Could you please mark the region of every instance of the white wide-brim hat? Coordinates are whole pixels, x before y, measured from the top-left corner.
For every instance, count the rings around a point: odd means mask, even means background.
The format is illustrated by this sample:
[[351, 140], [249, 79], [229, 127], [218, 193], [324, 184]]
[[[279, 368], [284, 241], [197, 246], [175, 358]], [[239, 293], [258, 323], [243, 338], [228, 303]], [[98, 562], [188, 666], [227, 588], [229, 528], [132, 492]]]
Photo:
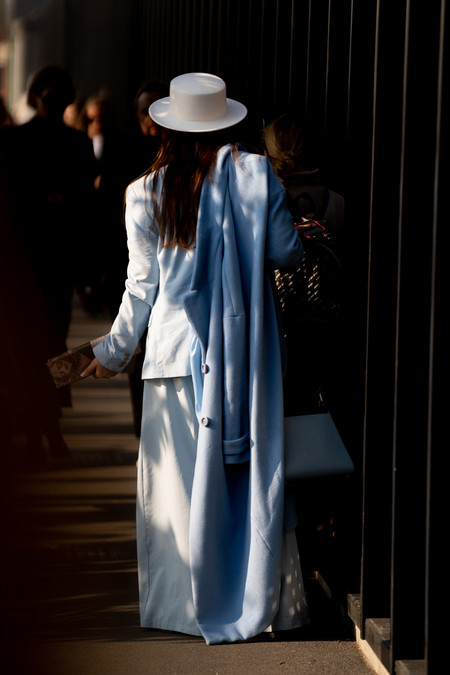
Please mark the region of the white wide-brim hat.
[[220, 130], [235, 125], [244, 119], [247, 114], [247, 108], [242, 104], [226, 97], [226, 84], [220, 77], [205, 73], [187, 73], [173, 79], [170, 84], [170, 96], [158, 100], [149, 107], [150, 117], [158, 124], [169, 129], [186, 132], [203, 132]]

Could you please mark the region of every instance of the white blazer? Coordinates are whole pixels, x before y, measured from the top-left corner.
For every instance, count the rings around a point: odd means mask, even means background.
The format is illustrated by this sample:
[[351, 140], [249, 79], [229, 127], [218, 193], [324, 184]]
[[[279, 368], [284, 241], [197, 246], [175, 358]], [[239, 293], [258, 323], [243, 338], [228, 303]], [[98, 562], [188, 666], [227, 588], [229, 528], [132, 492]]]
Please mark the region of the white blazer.
[[156, 228], [152, 222], [152, 179], [142, 177], [127, 188], [125, 218], [128, 238], [129, 260], [126, 284], [119, 312], [106, 339], [94, 348], [94, 353], [102, 364], [113, 371], [120, 372], [128, 362], [147, 326], [149, 327], [142, 377], [147, 379], [191, 375], [189, 350], [191, 338], [189, 325], [184, 308], [184, 297], [189, 292], [194, 260], [194, 251], [168, 247], [163, 248]]

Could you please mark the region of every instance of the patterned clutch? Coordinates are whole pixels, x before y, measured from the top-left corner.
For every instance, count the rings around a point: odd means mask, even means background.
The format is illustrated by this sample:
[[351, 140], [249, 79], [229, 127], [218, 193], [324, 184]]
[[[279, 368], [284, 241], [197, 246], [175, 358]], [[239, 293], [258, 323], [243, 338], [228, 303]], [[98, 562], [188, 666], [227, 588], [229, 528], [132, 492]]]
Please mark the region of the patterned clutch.
[[[94, 357], [93, 348], [103, 340], [107, 336], [101, 336], [79, 346], [50, 359], [46, 363], [56, 387], [60, 388], [78, 381], [81, 379], [81, 373], [90, 363]], [[133, 371], [136, 365], [136, 355], [141, 352], [140, 344], [129, 363], [121, 372], [129, 373]]]

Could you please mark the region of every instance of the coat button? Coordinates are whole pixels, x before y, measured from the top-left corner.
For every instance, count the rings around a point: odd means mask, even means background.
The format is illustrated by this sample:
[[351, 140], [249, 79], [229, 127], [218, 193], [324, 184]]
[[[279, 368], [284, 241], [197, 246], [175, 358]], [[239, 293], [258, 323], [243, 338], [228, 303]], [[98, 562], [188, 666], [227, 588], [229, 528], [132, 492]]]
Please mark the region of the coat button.
[[204, 426], [208, 426], [210, 422], [209, 418], [207, 417], [202, 417], [201, 420], [201, 424]]
[[206, 363], [202, 363], [201, 368], [203, 374], [204, 372], [204, 374], [209, 372], [209, 367]]

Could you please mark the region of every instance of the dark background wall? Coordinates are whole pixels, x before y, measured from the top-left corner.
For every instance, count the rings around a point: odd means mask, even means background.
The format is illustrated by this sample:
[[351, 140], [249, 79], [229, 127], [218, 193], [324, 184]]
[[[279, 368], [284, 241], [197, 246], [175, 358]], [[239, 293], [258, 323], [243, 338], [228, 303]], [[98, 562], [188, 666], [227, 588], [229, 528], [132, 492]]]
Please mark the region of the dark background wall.
[[229, 96], [245, 102], [258, 127], [292, 106], [309, 113], [332, 146], [338, 142], [342, 153], [348, 119], [350, 54], [349, 50], [352, 22], [352, 1], [348, 0], [338, 2], [294, 0], [98, 0], [94, 3], [84, 0], [39, 0], [35, 2], [20, 0], [13, 3], [13, 17], [23, 17], [27, 26], [26, 77], [44, 63], [55, 62], [68, 68], [82, 96], [86, 97], [102, 87], [110, 92], [119, 123], [124, 129], [133, 124], [132, 98], [140, 84], [147, 78], [168, 80], [183, 72], [202, 70], [219, 74], [227, 83]]

